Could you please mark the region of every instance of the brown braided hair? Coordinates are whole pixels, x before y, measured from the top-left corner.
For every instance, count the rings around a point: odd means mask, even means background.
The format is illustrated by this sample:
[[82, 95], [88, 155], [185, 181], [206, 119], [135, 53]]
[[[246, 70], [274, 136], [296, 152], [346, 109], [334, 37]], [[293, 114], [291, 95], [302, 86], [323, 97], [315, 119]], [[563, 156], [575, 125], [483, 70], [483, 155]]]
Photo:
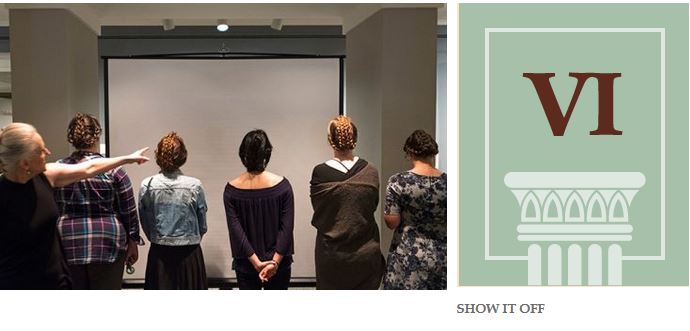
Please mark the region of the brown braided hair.
[[415, 130], [407, 139], [404, 145], [403, 150], [404, 152], [413, 157], [419, 159], [423, 159], [434, 156], [438, 153], [438, 146], [436, 142], [431, 135], [426, 132], [422, 130]]
[[160, 142], [158, 144], [155, 152], [156, 162], [163, 172], [171, 172], [180, 168], [187, 161], [187, 151], [183, 139], [178, 136], [176, 132], [172, 131], [161, 138]]
[[80, 150], [89, 148], [99, 143], [102, 130], [99, 121], [94, 117], [87, 114], [77, 113], [73, 119], [70, 122], [68, 126], [67, 139], [75, 148]]
[[357, 139], [357, 128], [348, 116], [339, 115], [328, 123], [328, 141], [332, 148], [339, 151], [352, 150], [356, 147]]

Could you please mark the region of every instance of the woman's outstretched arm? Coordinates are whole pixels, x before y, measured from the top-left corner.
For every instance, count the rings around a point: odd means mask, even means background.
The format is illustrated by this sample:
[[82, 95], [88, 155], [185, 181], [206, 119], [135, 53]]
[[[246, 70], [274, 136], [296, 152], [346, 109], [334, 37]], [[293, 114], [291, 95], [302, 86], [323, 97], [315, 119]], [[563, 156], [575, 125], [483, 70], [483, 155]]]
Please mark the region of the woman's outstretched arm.
[[46, 164], [46, 169], [44, 173], [53, 187], [60, 187], [88, 178], [115, 168], [119, 166], [131, 163], [135, 163], [142, 164], [150, 159], [143, 155], [149, 148], [145, 147], [129, 155], [109, 158], [99, 158], [76, 164], [70, 164], [50, 163]]

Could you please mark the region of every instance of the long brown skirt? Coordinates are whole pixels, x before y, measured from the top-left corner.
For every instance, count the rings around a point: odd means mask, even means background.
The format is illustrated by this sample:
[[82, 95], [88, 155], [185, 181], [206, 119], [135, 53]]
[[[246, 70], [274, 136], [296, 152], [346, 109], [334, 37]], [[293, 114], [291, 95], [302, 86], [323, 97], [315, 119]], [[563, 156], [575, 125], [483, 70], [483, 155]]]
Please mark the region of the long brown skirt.
[[151, 243], [147, 263], [144, 289], [175, 290], [204, 290], [208, 289], [207, 279], [204, 260], [200, 245], [178, 246], [164, 246]]

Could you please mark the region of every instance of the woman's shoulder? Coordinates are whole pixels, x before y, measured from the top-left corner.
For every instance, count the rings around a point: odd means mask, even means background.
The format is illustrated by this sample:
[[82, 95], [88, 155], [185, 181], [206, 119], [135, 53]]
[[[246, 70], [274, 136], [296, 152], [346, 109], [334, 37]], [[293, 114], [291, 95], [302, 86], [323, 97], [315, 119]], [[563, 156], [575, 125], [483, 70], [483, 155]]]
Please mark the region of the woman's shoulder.
[[158, 175], [157, 173], [156, 175], [152, 175], [144, 178], [141, 182], [140, 188], [148, 188], [153, 184], [156, 179]]
[[163, 185], [167, 188], [187, 188], [201, 186], [202, 184], [198, 178], [180, 174], [158, 173], [147, 177], [142, 180], [141, 185], [142, 187], [153, 186], [159, 186]]
[[423, 175], [417, 174], [411, 171], [403, 171], [390, 176], [388, 181], [389, 185], [408, 186], [415, 185], [421, 182], [426, 182], [430, 180], [434, 183], [439, 183], [443, 185], [447, 182], [447, 178], [446, 173], [442, 172], [437, 175]]
[[354, 164], [353, 169], [357, 169], [370, 168], [377, 172], [378, 172], [378, 168], [373, 164], [362, 158], [358, 158], [360, 159]]
[[408, 177], [412, 174], [408, 171], [402, 171], [404, 172], [399, 172], [394, 174], [389, 177], [389, 181], [391, 180]]
[[340, 176], [342, 173], [328, 165], [325, 161], [315, 166], [312, 171], [311, 179], [310, 184], [313, 185], [319, 184], [319, 183], [332, 181], [336, 178]]
[[201, 180], [196, 177], [181, 174], [178, 178], [184, 182], [196, 185], [201, 185]]
[[433, 174], [428, 177], [430, 177], [435, 180], [438, 181], [444, 182], [447, 181], [447, 174], [444, 172], [440, 170], [436, 169], [436, 170]]
[[265, 171], [264, 174], [266, 175], [267, 183], [268, 181], [270, 187], [272, 187], [280, 184], [286, 179], [285, 177], [271, 172]]
[[266, 189], [274, 189], [282, 194], [287, 191], [291, 192], [292, 188], [290, 183], [287, 177], [277, 174], [265, 171], [267, 178], [266, 178], [268, 186]]
[[232, 188], [244, 190], [248, 189], [251, 190], [250, 186], [255, 186], [258, 182], [260, 186], [264, 189], [270, 188], [279, 185], [284, 179], [284, 177], [267, 171], [265, 171], [259, 175], [263, 177], [259, 178], [249, 178], [247, 174], [245, 173], [237, 177], [232, 179], [227, 182], [226, 188]]
[[389, 185], [391, 185], [407, 183], [414, 180], [416, 177], [412, 172], [408, 171], [402, 171], [404, 172], [400, 172], [396, 173], [389, 177], [388, 181]]
[[43, 185], [52, 189], [53, 188], [55, 188], [50, 181], [46, 175], [44, 171], [37, 176], [35, 178]]
[[325, 162], [315, 165], [312, 171], [312, 179], [316, 179], [322, 177], [327, 176], [333, 172], [335, 170], [324, 161]]
[[262, 175], [266, 177], [263, 178], [263, 183], [262, 187], [256, 188], [256, 186], [250, 187], [246, 177], [247, 176], [241, 175], [227, 182], [225, 186], [225, 195], [230, 196], [250, 196], [254, 197], [270, 195], [274, 192], [292, 191], [291, 184], [287, 178], [276, 174], [264, 172]]
[[447, 175], [444, 171], [438, 178], [436, 182], [437, 187], [442, 189], [447, 190]]
[[282, 194], [292, 194], [293, 192], [293, 190], [290, 182], [287, 177], [282, 177], [282, 180], [277, 184], [281, 189]]
[[[322, 163], [316, 165], [313, 169], [312, 174], [323, 174], [324, 172], [328, 173], [334, 170], [338, 171], [330, 166], [327, 162], [331, 160], [327, 160]], [[351, 168], [357, 170], [369, 166], [376, 170], [375, 166], [364, 159], [358, 156], [356, 161]]]
[[198, 193], [198, 192], [203, 190], [203, 186], [201, 180], [195, 177], [191, 176], [184, 175], [180, 175], [177, 179], [180, 183], [179, 187], [180, 186], [184, 188], [189, 189], [193, 191]]
[[325, 162], [315, 165], [312, 171], [312, 175], [320, 173], [329, 168], [330, 168]]
[[422, 182], [427, 182], [428, 180], [437, 181], [445, 181], [445, 174], [437, 175], [423, 175], [417, 174], [412, 171], [408, 170], [408, 171], [399, 172], [391, 176], [388, 181], [389, 185], [397, 185], [402, 187], [411, 186], [417, 185]]

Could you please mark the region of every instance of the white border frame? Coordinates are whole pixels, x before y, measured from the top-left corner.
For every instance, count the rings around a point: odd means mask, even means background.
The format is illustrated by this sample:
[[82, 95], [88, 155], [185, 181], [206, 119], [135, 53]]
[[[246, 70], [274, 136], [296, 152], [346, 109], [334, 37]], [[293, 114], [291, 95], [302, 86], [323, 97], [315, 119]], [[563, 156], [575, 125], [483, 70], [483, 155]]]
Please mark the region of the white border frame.
[[484, 28], [485, 36], [484, 40], [485, 46], [484, 60], [485, 68], [485, 88], [485, 147], [484, 151], [485, 161], [485, 204], [485, 261], [527, 261], [527, 256], [502, 256], [490, 254], [490, 183], [489, 168], [490, 160], [489, 156], [490, 132], [489, 118], [490, 112], [490, 33], [595, 33], [599, 32], [614, 33], [660, 33], [660, 48], [661, 93], [660, 97], [661, 115], [661, 201], [660, 230], [661, 242], [660, 255], [652, 256], [623, 256], [623, 261], [660, 261], [665, 260], [665, 230], [665, 156], [665, 108], [665, 28]]

